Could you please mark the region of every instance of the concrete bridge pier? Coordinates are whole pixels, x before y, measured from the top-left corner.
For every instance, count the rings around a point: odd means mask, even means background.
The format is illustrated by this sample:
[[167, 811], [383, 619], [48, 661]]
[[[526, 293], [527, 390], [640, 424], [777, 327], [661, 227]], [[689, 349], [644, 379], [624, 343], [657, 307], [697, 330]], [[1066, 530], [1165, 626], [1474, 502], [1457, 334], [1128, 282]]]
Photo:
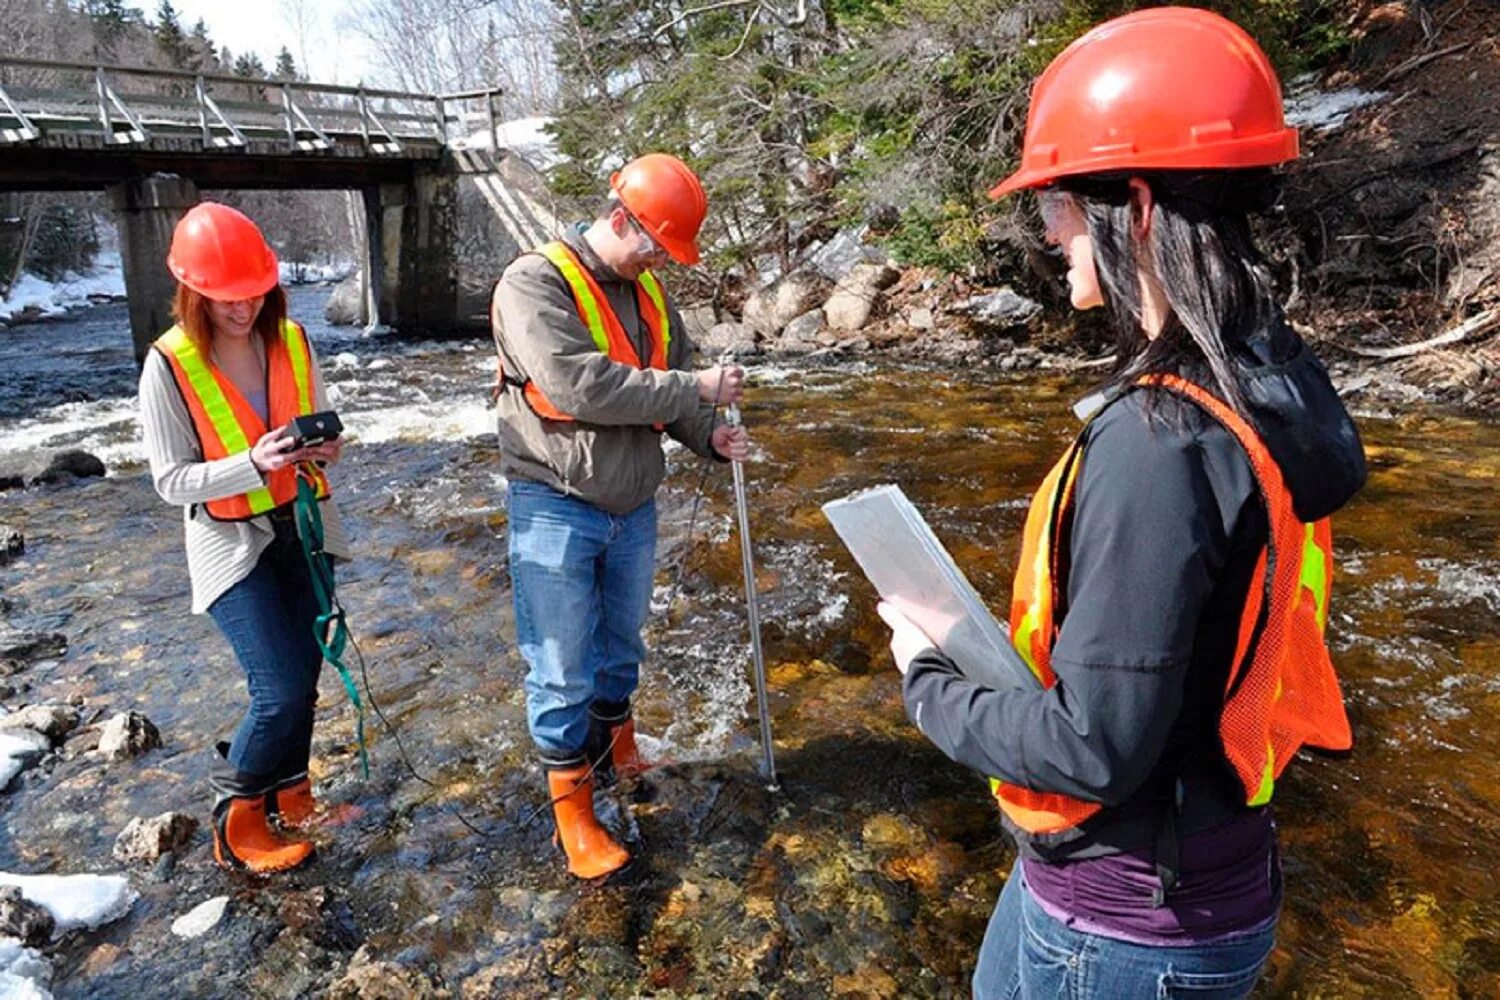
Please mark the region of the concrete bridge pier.
[[363, 189], [369, 257], [366, 272], [371, 276], [369, 321], [372, 325], [389, 324], [406, 335], [445, 335], [459, 329], [457, 254], [458, 222], [458, 177], [448, 172], [418, 171], [409, 183], [384, 184]]
[[138, 363], [142, 362], [155, 339], [172, 325], [171, 306], [176, 284], [165, 263], [176, 222], [200, 199], [196, 183], [174, 174], [154, 174], [114, 184], [107, 189], [118, 218], [124, 275], [135, 356]]

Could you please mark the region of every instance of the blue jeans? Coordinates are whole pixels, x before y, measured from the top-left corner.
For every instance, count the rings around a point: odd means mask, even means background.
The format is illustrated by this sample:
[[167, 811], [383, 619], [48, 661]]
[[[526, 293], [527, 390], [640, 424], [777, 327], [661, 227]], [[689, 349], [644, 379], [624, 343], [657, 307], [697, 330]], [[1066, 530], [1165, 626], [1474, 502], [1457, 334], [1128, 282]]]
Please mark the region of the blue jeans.
[[648, 613], [654, 577], [656, 530], [655, 500], [650, 500], [624, 515], [616, 515], [537, 483], [516, 479], [509, 484], [509, 557], [519, 649], [530, 667], [526, 679], [528, 722], [533, 740], [546, 759], [564, 763], [583, 758], [588, 733], [588, 710], [591, 702], [627, 703], [638, 684], [640, 665], [647, 651], [640, 634]]
[[1080, 1000], [1127, 998], [1238, 1000], [1249, 995], [1274, 944], [1275, 922], [1225, 940], [1189, 946], [1148, 946], [1071, 929], [1044, 911], [1024, 883], [1021, 864], [1018, 859], [990, 919], [973, 978], [975, 1000], [1005, 1000], [1064, 997]]
[[307, 771], [322, 654], [312, 631], [318, 608], [307, 564], [294, 526], [288, 521], [277, 521], [275, 536], [250, 574], [215, 600], [208, 610], [228, 640], [246, 674], [251, 702], [230, 744], [228, 762], [246, 781], [253, 779], [269, 784]]

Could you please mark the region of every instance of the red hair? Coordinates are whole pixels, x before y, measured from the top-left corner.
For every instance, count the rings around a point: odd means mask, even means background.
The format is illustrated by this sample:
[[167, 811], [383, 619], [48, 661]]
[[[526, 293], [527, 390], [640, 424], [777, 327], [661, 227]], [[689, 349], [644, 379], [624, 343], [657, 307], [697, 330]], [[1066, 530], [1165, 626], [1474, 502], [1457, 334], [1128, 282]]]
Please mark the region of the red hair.
[[[208, 357], [212, 342], [213, 326], [207, 297], [179, 282], [172, 304], [172, 313], [177, 322], [187, 334], [204, 358]], [[265, 294], [262, 306], [254, 321], [253, 328], [268, 350], [280, 332], [287, 313], [287, 303], [284, 289], [278, 284]]]

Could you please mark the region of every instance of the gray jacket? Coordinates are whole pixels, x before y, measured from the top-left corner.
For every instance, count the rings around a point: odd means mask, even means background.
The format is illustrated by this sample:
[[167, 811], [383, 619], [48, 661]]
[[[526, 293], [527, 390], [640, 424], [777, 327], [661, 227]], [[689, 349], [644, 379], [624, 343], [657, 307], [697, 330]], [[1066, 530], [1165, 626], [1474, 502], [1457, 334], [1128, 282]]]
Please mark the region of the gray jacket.
[[[684, 370], [694, 350], [676, 306], [668, 299], [671, 339], [666, 372], [616, 363], [599, 351], [560, 272], [540, 254], [528, 252], [509, 264], [494, 292], [494, 333], [507, 376], [532, 380], [555, 406], [576, 418], [572, 423], [538, 417], [517, 387], [502, 388], [496, 405], [503, 472], [507, 477], [532, 480], [577, 497], [611, 513], [624, 514], [653, 497], [665, 474], [665, 461], [660, 436], [651, 426], [661, 422], [668, 434], [698, 454], [714, 457], [709, 441], [714, 422], [712, 407], [699, 401], [695, 376]], [[563, 237], [593, 275], [642, 359], [649, 356], [649, 334], [639, 312], [634, 283], [618, 276], [595, 255], [577, 231]]]

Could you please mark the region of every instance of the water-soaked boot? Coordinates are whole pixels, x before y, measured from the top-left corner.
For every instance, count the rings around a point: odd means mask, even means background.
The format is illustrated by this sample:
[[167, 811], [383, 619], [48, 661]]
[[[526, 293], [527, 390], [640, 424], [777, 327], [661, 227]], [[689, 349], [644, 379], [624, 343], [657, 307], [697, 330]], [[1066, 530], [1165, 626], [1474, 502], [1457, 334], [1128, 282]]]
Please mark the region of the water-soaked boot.
[[547, 765], [548, 786], [556, 823], [556, 841], [560, 843], [568, 859], [568, 870], [575, 876], [586, 879], [600, 878], [624, 867], [630, 860], [630, 854], [612, 838], [595, 816], [593, 801], [593, 780], [587, 761], [565, 766]]
[[596, 701], [590, 705], [590, 759], [594, 764], [596, 777], [606, 772], [610, 779], [600, 783], [607, 786], [616, 776], [628, 779], [638, 777], [651, 768], [639, 754], [635, 736], [635, 727], [629, 701], [616, 703]]
[[304, 863], [313, 854], [313, 844], [284, 837], [270, 826], [267, 810], [270, 787], [265, 780], [236, 770], [227, 760], [228, 743], [220, 743], [217, 747], [219, 758], [212, 776], [212, 784], [217, 796], [212, 816], [215, 858], [223, 867], [245, 869], [258, 873], [283, 871]]
[[309, 776], [304, 772], [277, 783], [267, 795], [267, 809], [284, 828], [299, 829], [313, 824], [320, 808], [319, 804], [314, 797]]

